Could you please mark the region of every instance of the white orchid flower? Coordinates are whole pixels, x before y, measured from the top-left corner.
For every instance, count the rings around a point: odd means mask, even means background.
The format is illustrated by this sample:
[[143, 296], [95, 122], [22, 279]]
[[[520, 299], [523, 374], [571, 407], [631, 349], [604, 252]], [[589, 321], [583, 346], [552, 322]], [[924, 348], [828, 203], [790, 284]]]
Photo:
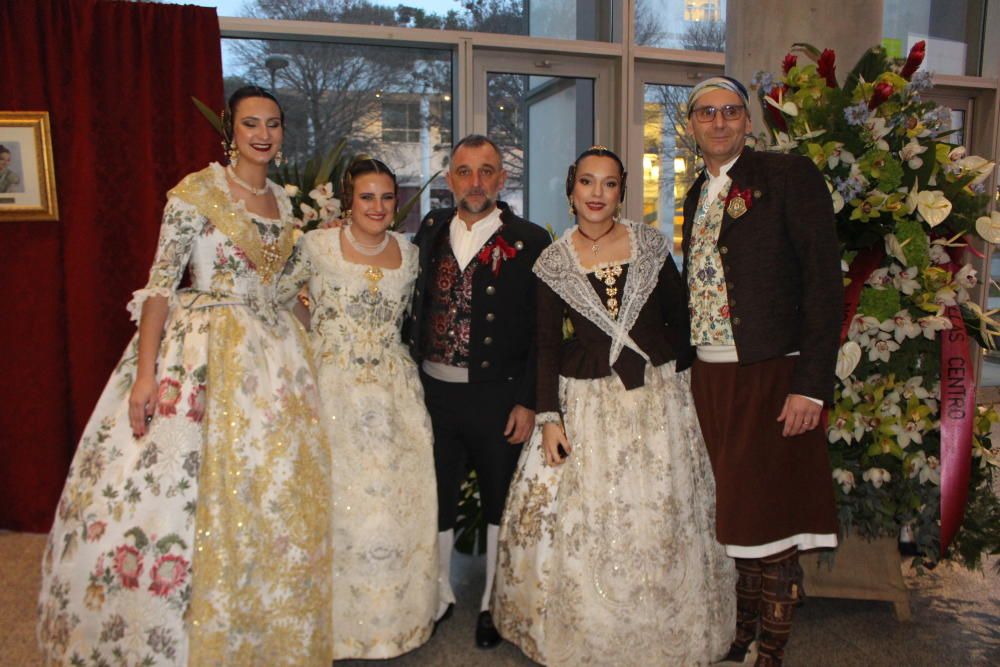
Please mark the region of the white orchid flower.
[[897, 442], [902, 449], [906, 449], [911, 443], [922, 444], [922, 430], [923, 420], [911, 420], [901, 424], [894, 424], [890, 426], [890, 429], [896, 437]]
[[853, 472], [839, 468], [833, 470], [832, 475], [835, 482], [840, 485], [842, 490], [845, 494], [850, 492], [855, 486], [855, 480]]
[[293, 184], [284, 184], [284, 190], [288, 197], [293, 198], [297, 196], [300, 191], [299, 187]]
[[936, 336], [936, 332], [944, 330], [950, 330], [953, 326], [951, 321], [945, 317], [935, 315], [919, 318], [918, 323], [926, 339], [933, 340]]
[[326, 183], [316, 187], [309, 192], [309, 196], [316, 204], [318, 206], [322, 208], [333, 195], [333, 188], [331, 182]]
[[909, 267], [902, 270], [896, 265], [892, 265], [896, 272], [890, 271], [893, 275], [892, 283], [895, 288], [905, 295], [910, 296], [921, 287], [920, 282], [916, 280], [918, 273], [917, 267]]
[[958, 295], [955, 289], [949, 286], [944, 286], [936, 291], [933, 300], [936, 303], [942, 306], [953, 306], [958, 305]]
[[966, 264], [955, 274], [954, 279], [959, 286], [966, 289], [971, 289], [978, 285], [977, 271], [970, 264]]
[[872, 141], [879, 150], [889, 151], [889, 144], [885, 141], [884, 137], [892, 131], [892, 127], [888, 126], [884, 118], [875, 116], [866, 121], [865, 126], [870, 134]]
[[938, 458], [934, 456], [928, 456], [926, 459], [926, 465], [919, 471], [919, 479], [921, 483], [927, 483], [928, 481], [936, 485], [940, 485], [940, 462]]
[[979, 217], [976, 221], [975, 227], [977, 232], [982, 238], [991, 243], [1000, 243], [1000, 212], [993, 210], [990, 214]]
[[902, 343], [905, 339], [918, 337], [921, 333], [921, 329], [918, 323], [913, 321], [908, 310], [904, 309], [896, 313], [892, 320], [894, 324], [894, 338], [898, 343]]
[[872, 484], [875, 488], [879, 488], [883, 485], [881, 484], [890, 482], [892, 478], [890, 472], [882, 468], [871, 467], [863, 473], [863, 480]]
[[927, 147], [920, 144], [916, 138], [911, 138], [909, 142], [899, 151], [900, 158], [905, 162], [910, 169], [915, 170], [919, 169], [923, 164], [923, 160], [918, 156], [927, 151]]
[[879, 361], [888, 362], [892, 353], [900, 348], [899, 344], [886, 332], [880, 331], [875, 337], [871, 339], [868, 356], [869, 361]]
[[865, 284], [878, 289], [883, 289], [892, 282], [892, 280], [889, 274], [889, 268], [883, 267], [872, 272], [867, 279]]
[[323, 205], [323, 209], [328, 216], [332, 218], [340, 217], [341, 211], [342, 213], [341, 203], [339, 199], [335, 197], [330, 197]]
[[943, 246], [931, 244], [929, 251], [929, 256], [932, 262], [937, 265], [945, 265], [950, 263], [951, 259], [948, 253]]
[[902, 390], [902, 398], [907, 399], [915, 397], [921, 400], [927, 399], [930, 395], [927, 389], [923, 387], [923, 377], [919, 376], [914, 376], [907, 380]]
[[318, 219], [318, 214], [316, 210], [304, 202], [300, 204], [300, 209], [303, 214], [303, 221], [307, 223], [312, 221]]

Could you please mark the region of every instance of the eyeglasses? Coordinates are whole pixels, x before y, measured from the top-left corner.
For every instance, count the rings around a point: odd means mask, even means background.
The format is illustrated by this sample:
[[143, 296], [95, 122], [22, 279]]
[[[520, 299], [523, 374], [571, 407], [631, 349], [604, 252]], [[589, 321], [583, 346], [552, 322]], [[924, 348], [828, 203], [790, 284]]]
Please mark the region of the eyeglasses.
[[716, 118], [717, 112], [721, 111], [723, 119], [727, 121], [737, 120], [743, 117], [745, 110], [745, 106], [729, 104], [720, 107], [710, 106], [697, 107], [692, 109], [690, 115], [700, 122], [706, 123], [711, 122]]

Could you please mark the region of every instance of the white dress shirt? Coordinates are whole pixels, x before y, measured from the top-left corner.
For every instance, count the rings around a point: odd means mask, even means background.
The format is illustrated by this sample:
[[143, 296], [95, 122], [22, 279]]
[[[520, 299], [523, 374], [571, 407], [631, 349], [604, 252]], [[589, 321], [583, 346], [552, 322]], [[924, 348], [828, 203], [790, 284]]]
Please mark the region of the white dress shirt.
[[451, 247], [460, 269], [464, 271], [469, 264], [487, 241], [502, 225], [500, 218], [501, 210], [497, 206], [489, 215], [473, 224], [470, 230], [456, 213], [450, 224], [450, 239]]

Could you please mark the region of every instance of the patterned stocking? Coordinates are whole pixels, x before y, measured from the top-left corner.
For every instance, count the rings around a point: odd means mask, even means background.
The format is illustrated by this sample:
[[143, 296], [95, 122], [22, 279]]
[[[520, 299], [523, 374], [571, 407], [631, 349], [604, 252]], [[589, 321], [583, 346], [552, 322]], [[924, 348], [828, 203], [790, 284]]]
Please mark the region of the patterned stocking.
[[736, 636], [727, 654], [723, 660], [738, 663], [742, 662], [751, 643], [756, 639], [762, 589], [761, 565], [759, 559], [745, 559], [737, 558], [735, 560], [738, 577], [736, 586], [737, 600]]
[[793, 611], [800, 597], [803, 572], [798, 562], [798, 551], [794, 546], [788, 550], [760, 559], [763, 581], [763, 595], [761, 613], [760, 651], [755, 667], [781, 666], [785, 647], [791, 630]]

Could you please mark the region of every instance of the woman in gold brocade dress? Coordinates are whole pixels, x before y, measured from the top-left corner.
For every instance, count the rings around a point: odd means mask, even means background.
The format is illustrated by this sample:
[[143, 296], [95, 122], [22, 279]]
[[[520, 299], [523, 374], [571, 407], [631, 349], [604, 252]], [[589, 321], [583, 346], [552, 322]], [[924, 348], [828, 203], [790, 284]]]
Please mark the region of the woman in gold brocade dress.
[[[649, 226], [617, 218], [624, 195], [625, 170], [619, 158], [604, 147], [586, 150], [570, 168], [566, 188], [578, 224], [542, 253], [533, 269], [538, 278], [538, 377], [536, 434], [522, 452], [509, 493], [502, 523], [493, 615], [499, 632], [534, 660], [550, 666], [598, 666], [705, 665], [725, 654], [732, 634], [734, 568], [715, 538], [713, 476], [694, 410], [686, 369], [691, 360], [685, 291], [663, 235]], [[564, 315], [575, 331], [571, 340], [563, 340]]]
[[[60, 664], [197, 665], [330, 665], [330, 644], [329, 461], [325, 438], [319, 425], [317, 391], [306, 349], [306, 331], [276, 302], [276, 281], [293, 248], [291, 205], [282, 188], [266, 180], [268, 162], [278, 154], [283, 136], [283, 113], [270, 92], [248, 86], [232, 94], [225, 119], [230, 137], [230, 166], [215, 164], [187, 176], [168, 195], [157, 252], [146, 287], [136, 292], [128, 309], [140, 326], [102, 394], [75, 453], [44, 557], [38, 635], [47, 662]], [[176, 289], [186, 267], [190, 270], [192, 288]]]

